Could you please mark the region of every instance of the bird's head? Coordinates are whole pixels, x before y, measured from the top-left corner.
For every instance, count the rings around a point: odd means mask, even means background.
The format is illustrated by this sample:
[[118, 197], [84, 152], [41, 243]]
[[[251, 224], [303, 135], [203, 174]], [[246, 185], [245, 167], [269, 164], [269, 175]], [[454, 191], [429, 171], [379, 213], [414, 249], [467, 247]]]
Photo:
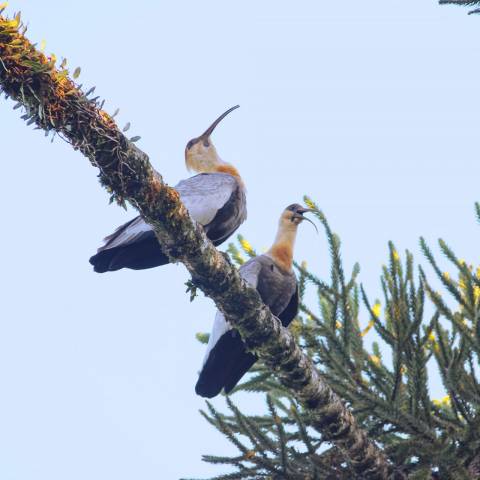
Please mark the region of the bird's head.
[[219, 123], [231, 112], [239, 107], [239, 104], [229, 109], [217, 118], [207, 129], [203, 134], [198, 137], [191, 139], [187, 144], [185, 150], [185, 158], [186, 166], [189, 171], [193, 170], [199, 173], [208, 173], [218, 171], [218, 167], [222, 162], [211, 140], [210, 136]]
[[286, 271], [290, 271], [292, 267], [293, 255], [293, 251], [298, 225], [305, 220], [311, 223], [318, 232], [317, 228], [312, 221], [304, 217], [304, 213], [312, 211], [311, 209], [305, 208], [298, 204], [291, 204], [282, 213], [279, 222], [279, 226], [275, 240], [271, 248], [267, 253], [276, 263], [279, 266]]
[[292, 229], [296, 229], [301, 222], [305, 220], [312, 224], [318, 232], [316, 225], [308, 218], [304, 217], [304, 213], [314, 211], [311, 209], [305, 208], [298, 204], [292, 204], [287, 207], [283, 212], [281, 216], [280, 223], [283, 228], [287, 230]]

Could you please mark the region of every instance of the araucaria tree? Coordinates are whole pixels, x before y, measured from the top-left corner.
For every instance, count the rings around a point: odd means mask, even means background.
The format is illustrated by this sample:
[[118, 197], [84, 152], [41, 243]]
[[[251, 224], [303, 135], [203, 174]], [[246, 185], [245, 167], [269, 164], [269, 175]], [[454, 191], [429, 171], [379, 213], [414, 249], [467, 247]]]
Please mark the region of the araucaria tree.
[[[332, 263], [330, 281], [322, 281], [303, 266], [297, 265], [302, 300], [307, 288], [315, 288], [319, 307], [301, 306], [301, 312], [287, 331], [262, 302], [257, 292], [243, 281], [229, 258], [215, 249], [200, 226], [193, 222], [175, 189], [168, 187], [151, 165], [148, 158], [116, 125], [113, 117], [103, 110], [103, 103], [76, 84], [79, 68], [70, 77], [65, 60], [58, 65], [55, 56], [47, 57], [28, 41], [19, 13], [9, 20], [0, 4], [0, 90], [23, 109], [23, 120], [47, 132], [58, 135], [82, 153], [99, 171], [100, 182], [119, 205], [129, 202], [152, 228], [168, 259], [184, 264], [192, 276], [191, 285], [210, 297], [259, 359], [251, 374], [236, 388], [265, 396], [266, 414], [252, 417], [242, 413], [231, 398], [227, 398], [228, 413], [219, 413], [209, 403], [203, 415], [235, 445], [239, 454], [230, 458], [207, 456], [206, 461], [230, 465], [230, 472], [217, 478], [327, 479], [480, 478], [479, 385], [477, 377], [480, 343], [480, 272], [460, 261], [443, 241], [439, 246], [453, 265], [455, 273], [442, 273], [426, 243], [422, 241], [422, 251], [445, 287], [446, 295], [433, 290], [423, 269], [417, 269], [408, 251], [403, 259], [391, 244], [390, 257], [381, 277], [384, 300], [371, 302], [367, 291], [357, 283], [358, 266], [347, 279], [341, 261], [339, 240], [330, 228], [323, 214], [309, 199], [305, 199], [323, 225], [330, 245]], [[427, 367], [436, 364], [447, 393], [442, 400], [434, 400], [429, 396]], [[371, 352], [364, 346], [364, 338], [375, 333], [382, 345], [374, 343]], [[229, 252], [236, 263], [242, 263], [241, 252], [232, 245]], [[371, 319], [362, 330], [360, 314], [362, 307]], [[255, 253], [244, 240], [241, 247], [249, 256]], [[449, 2], [473, 5], [479, 2]]]
[[[328, 282], [320, 279], [308, 270], [305, 264], [296, 266], [300, 282], [300, 295], [303, 300], [308, 289], [314, 289], [317, 298], [316, 307], [310, 307], [302, 301], [301, 310], [291, 328], [295, 338], [337, 394], [346, 401], [359, 423], [405, 477], [415, 479], [465, 479], [480, 478], [480, 385], [477, 378], [480, 352], [480, 270], [458, 259], [444, 241], [439, 241], [440, 250], [452, 264], [452, 273], [440, 269], [428, 245], [421, 239], [421, 248], [429, 265], [443, 285], [445, 293], [434, 291], [423, 269], [415, 266], [411, 252], [400, 255], [393, 244], [389, 244], [388, 260], [380, 277], [383, 299], [371, 301], [366, 290], [357, 280], [359, 269], [357, 264], [347, 279], [341, 260], [339, 237], [332, 232], [324, 214], [307, 198], [307, 205], [314, 209], [325, 230], [331, 253], [331, 273]], [[252, 373], [232, 392], [245, 391], [265, 398], [265, 415], [243, 415], [232, 397], [226, 397], [227, 411], [219, 412], [209, 403], [202, 415], [238, 449], [238, 454], [232, 457], [204, 456], [205, 462], [233, 466], [233, 471], [216, 479], [242, 478], [355, 479], [355, 473], [342, 451], [313, 429], [308, 413], [275, 378], [268, 367], [260, 363], [252, 369]], [[229, 251], [238, 265], [244, 262], [244, 253], [251, 257], [255, 252], [247, 241], [239, 237], [239, 247], [230, 244]], [[442, 380], [446, 395], [434, 400], [429, 393], [428, 370]], [[362, 308], [368, 323], [361, 328], [360, 316]], [[477, 217], [480, 222], [480, 206], [476, 205]], [[206, 335], [199, 335], [199, 341], [206, 341]], [[371, 350], [365, 346], [365, 340], [372, 344]]]

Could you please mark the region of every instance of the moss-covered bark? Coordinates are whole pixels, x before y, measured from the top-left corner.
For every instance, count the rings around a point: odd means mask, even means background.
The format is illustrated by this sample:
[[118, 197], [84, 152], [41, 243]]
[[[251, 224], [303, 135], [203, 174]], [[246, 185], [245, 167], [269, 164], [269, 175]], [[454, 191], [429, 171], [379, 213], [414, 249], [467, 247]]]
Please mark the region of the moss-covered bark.
[[6, 94], [26, 109], [25, 120], [47, 131], [54, 131], [85, 155], [100, 172], [100, 181], [119, 204], [127, 201], [134, 206], [154, 229], [164, 250], [173, 260], [182, 262], [188, 269], [196, 286], [212, 299], [239, 331], [247, 346], [256, 351], [261, 359], [275, 370], [284, 385], [291, 389], [300, 402], [308, 408], [314, 420], [314, 425], [345, 453], [360, 478], [375, 479], [398, 478], [380, 450], [370, 441], [359, 427], [350, 412], [319, 375], [310, 361], [301, 351], [289, 331], [285, 329], [262, 302], [256, 290], [249, 288], [225, 256], [216, 250], [203, 233], [202, 229], [191, 220], [176, 191], [165, 184], [162, 178], [152, 167], [147, 156], [128, 140], [96, 100], [90, 100], [70, 78], [64, 66], [56, 68], [55, 60], [36, 50], [26, 38], [18, 16], [12, 21], [0, 16], [0, 86]]

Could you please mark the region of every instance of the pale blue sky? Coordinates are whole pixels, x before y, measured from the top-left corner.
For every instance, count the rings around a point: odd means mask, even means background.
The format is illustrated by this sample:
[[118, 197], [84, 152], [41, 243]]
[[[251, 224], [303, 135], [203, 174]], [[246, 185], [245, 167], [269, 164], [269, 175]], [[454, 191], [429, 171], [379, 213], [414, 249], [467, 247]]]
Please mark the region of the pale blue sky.
[[[107, 99], [106, 109], [111, 112], [120, 107], [119, 124], [132, 123], [130, 134], [143, 136], [139, 143], [170, 185], [187, 176], [182, 157], [186, 141], [202, 132], [217, 115], [238, 102], [241, 106], [216, 131], [214, 141], [222, 158], [237, 165], [248, 187], [249, 219], [240, 231], [259, 249], [270, 245], [281, 209], [308, 194], [318, 202], [343, 240], [343, 256], [348, 270], [357, 259], [362, 267], [361, 278], [372, 298], [380, 294], [378, 278], [389, 238], [418, 255], [418, 237], [423, 234], [431, 243], [441, 235], [469, 262], [478, 263], [479, 228], [475, 223], [472, 204], [479, 199], [478, 140], [480, 101], [475, 88], [479, 81], [480, 18], [467, 16], [465, 9], [440, 7], [432, 0], [262, 1], [135, 1], [76, 2], [12, 0], [8, 12], [22, 10], [32, 41], [46, 40], [48, 52], [67, 57], [71, 67], [82, 66], [80, 81]], [[2, 204], [0, 336], [0, 474], [1, 480], [167, 479], [208, 476], [223, 470], [201, 463], [201, 453], [223, 454], [233, 450], [196, 412], [204, 403], [193, 391], [204, 348], [195, 339], [195, 332], [209, 330], [215, 306], [203, 297], [190, 304], [183, 284], [188, 278], [183, 266], [170, 266], [142, 272], [123, 271], [108, 275], [95, 275], [87, 261], [104, 235], [135, 214], [108, 205], [108, 198], [97, 182], [95, 171], [80, 154], [58, 139], [53, 143], [19, 119], [20, 113], [2, 99], [0, 110], [2, 153]], [[329, 266], [325, 240], [307, 226], [300, 231], [295, 258], [308, 261], [311, 270], [326, 276]], [[248, 401], [252, 408], [264, 399], [255, 397]]]

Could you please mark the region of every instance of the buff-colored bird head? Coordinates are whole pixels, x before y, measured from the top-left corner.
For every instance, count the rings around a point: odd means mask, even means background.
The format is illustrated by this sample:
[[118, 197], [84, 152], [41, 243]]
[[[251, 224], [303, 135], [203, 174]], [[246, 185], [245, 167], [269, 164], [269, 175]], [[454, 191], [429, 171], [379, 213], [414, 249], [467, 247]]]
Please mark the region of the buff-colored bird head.
[[203, 134], [198, 137], [191, 139], [187, 144], [185, 150], [185, 160], [186, 166], [189, 171], [193, 170], [198, 173], [204, 173], [221, 172], [233, 174], [238, 176], [238, 173], [234, 167], [227, 163], [222, 161], [217, 152], [210, 138], [212, 133], [219, 123], [231, 112], [239, 107], [239, 104], [229, 109], [217, 118], [207, 129]]

